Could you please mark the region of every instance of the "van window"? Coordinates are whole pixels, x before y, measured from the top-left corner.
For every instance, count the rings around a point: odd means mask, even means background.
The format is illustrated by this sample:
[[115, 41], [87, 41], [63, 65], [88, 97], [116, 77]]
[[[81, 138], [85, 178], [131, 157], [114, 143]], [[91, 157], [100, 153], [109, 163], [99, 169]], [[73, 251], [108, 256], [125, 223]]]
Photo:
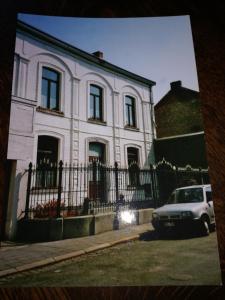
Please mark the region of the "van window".
[[175, 198], [173, 194], [172, 194], [168, 202], [169, 204], [182, 203], [191, 203], [202, 202], [203, 200], [203, 189], [201, 188], [188, 188], [186, 189], [175, 190]]

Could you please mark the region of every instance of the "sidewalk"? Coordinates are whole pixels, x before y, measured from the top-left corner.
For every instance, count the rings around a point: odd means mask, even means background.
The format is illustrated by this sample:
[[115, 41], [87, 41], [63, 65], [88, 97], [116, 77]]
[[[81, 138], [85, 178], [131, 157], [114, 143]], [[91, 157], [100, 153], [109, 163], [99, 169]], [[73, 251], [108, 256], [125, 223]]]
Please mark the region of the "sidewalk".
[[116, 244], [138, 239], [140, 234], [152, 229], [151, 224], [145, 224], [141, 225], [137, 225], [114, 231], [111, 231], [96, 235], [79, 238], [62, 240], [58, 241], [39, 243], [27, 244], [7, 242], [2, 242], [0, 250], [0, 277], [2, 277], [35, 268], [58, 262], [102, 249], [113, 246]]

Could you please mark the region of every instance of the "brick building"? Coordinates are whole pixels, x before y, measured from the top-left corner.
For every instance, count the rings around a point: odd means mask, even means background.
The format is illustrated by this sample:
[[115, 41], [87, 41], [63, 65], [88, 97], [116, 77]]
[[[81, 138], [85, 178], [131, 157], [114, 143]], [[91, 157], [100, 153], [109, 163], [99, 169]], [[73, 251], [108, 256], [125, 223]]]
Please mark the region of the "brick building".
[[157, 138], [155, 139], [154, 146], [156, 158], [156, 162], [162, 160], [163, 158], [175, 165], [184, 167], [187, 165], [197, 168], [207, 168], [208, 164], [207, 163], [205, 145], [205, 139], [203, 123], [200, 105], [200, 101], [199, 92], [183, 87], [181, 81], [171, 82], [171, 88], [167, 94], [155, 105], [155, 117]]
[[183, 87], [181, 81], [171, 82], [171, 88], [167, 94], [155, 105], [155, 119], [157, 126], [156, 130], [157, 138], [167, 137], [171, 136], [180, 135], [198, 132], [203, 131], [203, 125], [200, 107], [200, 101], [199, 92]]

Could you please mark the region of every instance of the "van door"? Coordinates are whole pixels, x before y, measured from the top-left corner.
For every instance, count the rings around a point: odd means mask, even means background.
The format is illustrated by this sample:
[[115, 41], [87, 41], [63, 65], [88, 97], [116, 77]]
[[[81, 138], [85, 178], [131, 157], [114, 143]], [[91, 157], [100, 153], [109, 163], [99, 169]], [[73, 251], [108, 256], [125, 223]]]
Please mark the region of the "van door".
[[214, 223], [215, 221], [215, 217], [213, 204], [212, 195], [211, 187], [206, 187], [205, 190], [205, 195], [208, 206], [208, 211], [211, 221], [211, 223]]

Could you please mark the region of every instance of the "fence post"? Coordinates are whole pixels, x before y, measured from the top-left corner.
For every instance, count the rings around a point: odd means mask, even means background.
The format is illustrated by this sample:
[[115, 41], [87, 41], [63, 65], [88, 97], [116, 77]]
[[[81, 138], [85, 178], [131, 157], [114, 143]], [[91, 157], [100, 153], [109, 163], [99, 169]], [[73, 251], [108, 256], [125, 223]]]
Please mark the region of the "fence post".
[[116, 192], [116, 203], [119, 199], [119, 193], [118, 178], [118, 164], [119, 163], [115, 162], [115, 178]]
[[94, 160], [92, 165], [93, 177], [93, 187], [92, 185], [93, 193], [93, 198], [94, 202], [96, 202], [98, 194], [97, 178], [97, 172], [98, 172], [97, 168], [97, 164], [96, 160]]
[[153, 166], [154, 165], [150, 164], [150, 170], [151, 186], [152, 190], [151, 190], [153, 201], [153, 205], [155, 209], [156, 207], [156, 196], [155, 189], [154, 176], [153, 172], [154, 172]]
[[204, 184], [204, 181], [201, 167], [200, 166], [199, 171], [201, 182], [201, 184]]
[[26, 198], [25, 213], [25, 217], [23, 218], [28, 219], [29, 208], [30, 194], [31, 183], [32, 169], [32, 164], [31, 162], [29, 163], [28, 176], [27, 189]]
[[62, 160], [60, 160], [59, 165], [59, 172], [58, 187], [58, 191], [57, 206], [57, 213], [56, 217], [59, 218], [60, 218], [60, 214], [61, 200], [62, 184], [62, 176], [63, 164]]
[[180, 187], [179, 186], [179, 175], [178, 177], [179, 173], [178, 175], [179, 171], [178, 166], [175, 166], [175, 170], [176, 184], [176, 188]]

